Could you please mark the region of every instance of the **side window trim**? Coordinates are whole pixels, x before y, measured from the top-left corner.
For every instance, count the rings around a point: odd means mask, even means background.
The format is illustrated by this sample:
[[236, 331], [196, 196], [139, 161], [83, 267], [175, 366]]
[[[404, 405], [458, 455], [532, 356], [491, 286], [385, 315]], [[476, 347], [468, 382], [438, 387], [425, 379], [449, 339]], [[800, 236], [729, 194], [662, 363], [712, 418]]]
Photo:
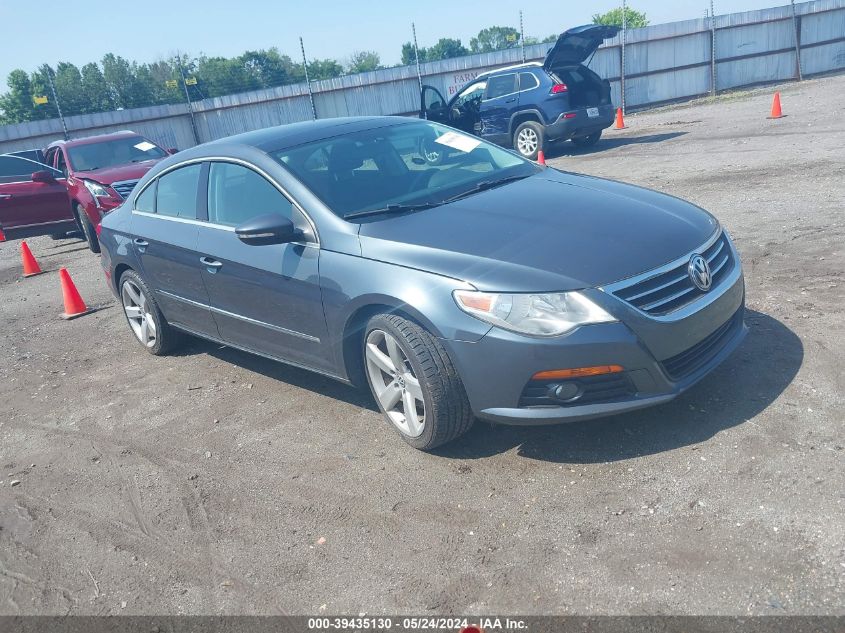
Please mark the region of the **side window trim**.
[[209, 218], [208, 211], [209, 181], [209, 176], [211, 161], [203, 161], [198, 184], [196, 220], [207, 223]]

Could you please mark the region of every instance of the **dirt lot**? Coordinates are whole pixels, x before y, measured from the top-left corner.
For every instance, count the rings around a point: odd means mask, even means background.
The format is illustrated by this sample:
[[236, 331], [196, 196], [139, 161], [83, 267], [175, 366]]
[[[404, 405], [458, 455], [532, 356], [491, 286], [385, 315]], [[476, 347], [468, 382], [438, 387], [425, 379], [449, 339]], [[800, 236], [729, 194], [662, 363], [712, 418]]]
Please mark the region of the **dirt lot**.
[[791, 614], [845, 613], [845, 381], [843, 377], [845, 220], [845, 76], [781, 87], [786, 118], [767, 121], [772, 89], [627, 117], [628, 130], [611, 132], [591, 151], [575, 151], [569, 143], [552, 153], [552, 166], [630, 181], [687, 198], [715, 212], [734, 237], [743, 257], [747, 281], [749, 338], [720, 370], [677, 401], [657, 409], [561, 427], [520, 430], [478, 423], [467, 437], [433, 455], [410, 450], [383, 422], [367, 395], [320, 377], [197, 340], [173, 357], [153, 358], [139, 348], [104, 283], [98, 260], [78, 241], [31, 240], [33, 250], [46, 270], [67, 265], [87, 302], [106, 309], [71, 322], [60, 321], [61, 300], [56, 272], [21, 281], [17, 242], [0, 247], [0, 614], [279, 613], [610, 613]]

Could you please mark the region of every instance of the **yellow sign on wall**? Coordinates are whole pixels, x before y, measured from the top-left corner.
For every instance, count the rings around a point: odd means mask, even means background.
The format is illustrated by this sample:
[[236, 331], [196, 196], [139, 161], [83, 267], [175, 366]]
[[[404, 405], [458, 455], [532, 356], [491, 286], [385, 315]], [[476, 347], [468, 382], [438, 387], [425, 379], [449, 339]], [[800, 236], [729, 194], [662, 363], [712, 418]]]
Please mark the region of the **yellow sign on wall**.
[[178, 86], [178, 82], [175, 80], [167, 80], [165, 83], [168, 88], [175, 88]]
[[189, 77], [185, 79], [185, 84], [188, 85], [196, 85], [198, 80], [194, 77]]
[[34, 104], [36, 105], [40, 105], [47, 104], [48, 100], [47, 96], [42, 96], [34, 95], [32, 99]]

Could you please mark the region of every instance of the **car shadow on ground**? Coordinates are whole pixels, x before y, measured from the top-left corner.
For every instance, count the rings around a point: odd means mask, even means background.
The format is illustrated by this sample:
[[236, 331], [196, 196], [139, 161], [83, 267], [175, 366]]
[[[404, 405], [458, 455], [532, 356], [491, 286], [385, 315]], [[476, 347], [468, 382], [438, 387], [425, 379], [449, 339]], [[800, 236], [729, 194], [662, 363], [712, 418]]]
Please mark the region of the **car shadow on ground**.
[[597, 144], [591, 147], [580, 148], [570, 141], [550, 145], [544, 156], [548, 159], [567, 156], [586, 155], [610, 150], [620, 147], [629, 145], [664, 142], [684, 135], [688, 132], [681, 131], [637, 136], [602, 137]]
[[555, 426], [539, 427], [515, 427], [492, 425], [478, 421], [467, 435], [435, 451], [439, 456], [457, 459], [481, 458], [517, 449], [518, 454], [528, 458], [559, 463], [598, 463], [618, 461], [694, 445], [709, 439], [721, 431], [741, 424], [756, 416], [774, 402], [793, 380], [803, 362], [804, 348], [796, 334], [780, 321], [762, 313], [748, 310], [745, 317], [750, 332], [742, 345], [716, 370], [686, 393], [668, 404], [631, 413]]
[[366, 390], [359, 389], [314, 372], [289, 365], [199, 338], [190, 337], [186, 345], [173, 353], [174, 356], [191, 356], [201, 354], [206, 354], [222, 361], [281, 382], [314, 392], [321, 395], [338, 400], [379, 413], [375, 402]]

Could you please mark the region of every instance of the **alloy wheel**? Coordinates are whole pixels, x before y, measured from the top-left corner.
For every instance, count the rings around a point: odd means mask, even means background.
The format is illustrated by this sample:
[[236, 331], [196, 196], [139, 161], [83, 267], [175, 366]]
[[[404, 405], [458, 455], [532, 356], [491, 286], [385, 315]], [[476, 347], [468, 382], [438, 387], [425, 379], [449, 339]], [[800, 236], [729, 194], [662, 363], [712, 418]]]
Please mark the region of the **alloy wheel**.
[[527, 127], [520, 131], [517, 137], [517, 147], [520, 153], [525, 156], [532, 156], [537, 150], [539, 143], [538, 135], [534, 130], [529, 127]]
[[122, 286], [121, 294], [124, 310], [131, 328], [140, 342], [147, 347], [153, 347], [157, 339], [157, 331], [154, 318], [149, 311], [147, 298], [139, 287], [132, 280], [125, 280]]
[[367, 369], [374, 395], [390, 420], [403, 434], [413, 438], [421, 435], [425, 427], [425, 405], [421, 386], [406, 355], [395, 338], [385, 331], [376, 329], [369, 333], [366, 341], [365, 354]]

